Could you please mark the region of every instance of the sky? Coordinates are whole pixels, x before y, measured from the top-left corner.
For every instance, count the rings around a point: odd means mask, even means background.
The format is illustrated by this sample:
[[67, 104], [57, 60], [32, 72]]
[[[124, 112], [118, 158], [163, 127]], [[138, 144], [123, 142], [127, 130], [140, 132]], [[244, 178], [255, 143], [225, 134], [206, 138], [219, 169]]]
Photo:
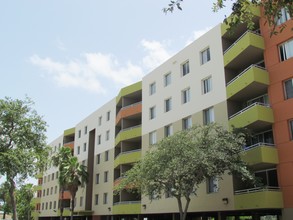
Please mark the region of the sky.
[[231, 11], [229, 6], [215, 14], [212, 10], [213, 0], [186, 0], [182, 3], [183, 11], [177, 10], [166, 15], [162, 10], [168, 4], [170, 0], [108, 0], [104, 1], [98, 0], [0, 0], [0, 98], [9, 97], [16, 99], [23, 99], [28, 95], [35, 103], [34, 107], [47, 123], [47, 138], [48, 144], [62, 134], [64, 130], [72, 127], [117, 95], [121, 88], [141, 80], [144, 76], [206, 31], [220, 23]]

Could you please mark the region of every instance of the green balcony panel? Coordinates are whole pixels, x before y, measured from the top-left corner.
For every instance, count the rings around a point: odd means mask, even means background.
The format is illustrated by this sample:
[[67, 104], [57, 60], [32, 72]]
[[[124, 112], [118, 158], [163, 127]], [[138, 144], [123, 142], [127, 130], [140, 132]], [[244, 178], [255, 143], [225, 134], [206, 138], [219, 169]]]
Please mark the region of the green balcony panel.
[[259, 61], [263, 56], [264, 45], [264, 41], [263, 37], [257, 34], [248, 31], [241, 37], [225, 52], [224, 57], [224, 67], [228, 67], [233, 69], [244, 68], [250, 64]]
[[249, 164], [247, 165], [254, 166], [264, 164], [278, 164], [279, 160], [278, 161], [278, 156], [277, 149], [274, 147], [272, 147], [263, 145], [261, 146], [255, 147], [251, 149], [247, 150], [243, 153], [242, 158], [245, 159], [243, 160]]
[[34, 185], [34, 190], [37, 191], [42, 190], [42, 185], [36, 185], [35, 187]]
[[137, 91], [142, 90], [142, 81], [140, 81], [138, 82], [133, 84], [129, 86], [122, 88], [116, 98], [116, 103], [118, 103], [122, 97]]
[[141, 212], [141, 202], [124, 202], [126, 203], [115, 204], [113, 207], [113, 213], [114, 215], [121, 214], [140, 214]]
[[75, 134], [75, 127], [73, 128], [71, 128], [64, 131], [64, 136], [72, 135]]
[[141, 135], [141, 126], [137, 126], [132, 128], [131, 128], [120, 131], [118, 135], [116, 137], [115, 141], [115, 145], [116, 145], [120, 142], [124, 140], [132, 139], [133, 138], [140, 137]]
[[253, 93], [255, 97], [257, 92], [260, 96], [260, 94], [264, 94], [269, 84], [269, 76], [268, 72], [264, 69], [260, 68], [256, 66], [250, 66], [249, 68], [244, 71], [235, 78], [228, 84], [226, 94], [227, 92], [227, 98], [229, 99], [240, 100], [247, 99], [245, 98], [251, 96], [251, 93]]
[[132, 151], [123, 153], [117, 156], [114, 161], [114, 167], [117, 167], [118, 165], [125, 164], [129, 164], [134, 163], [140, 160], [141, 158], [141, 150], [136, 150], [138, 151]]
[[261, 105], [256, 104], [244, 110], [243, 110], [229, 120], [229, 125], [231, 129], [234, 127], [238, 128], [241, 127], [246, 127], [257, 130], [262, 127], [267, 125], [271, 125], [274, 121], [273, 113], [272, 108]]
[[41, 203], [41, 197], [36, 197], [32, 199], [32, 203], [35, 204]]
[[237, 210], [254, 209], [258, 209], [279, 208], [283, 208], [283, 203], [282, 192], [278, 191], [274, 191], [264, 190], [265, 191], [252, 192], [243, 194], [235, 195], [234, 201], [235, 203], [235, 209]]

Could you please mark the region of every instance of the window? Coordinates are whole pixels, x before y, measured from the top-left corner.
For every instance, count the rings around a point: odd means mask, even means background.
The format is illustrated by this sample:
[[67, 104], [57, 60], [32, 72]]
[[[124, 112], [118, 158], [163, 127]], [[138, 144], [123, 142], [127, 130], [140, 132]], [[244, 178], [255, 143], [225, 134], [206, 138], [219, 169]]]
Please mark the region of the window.
[[50, 180], [50, 173], [48, 176], [48, 183]]
[[104, 174], [104, 182], [108, 182], [108, 171], [105, 171]]
[[156, 109], [154, 105], [153, 108], [152, 106], [149, 110], [149, 114], [151, 115], [149, 115], [150, 119], [154, 119], [156, 116]]
[[77, 149], [77, 154], [80, 154], [80, 146], [78, 146]]
[[45, 196], [46, 190], [44, 188], [43, 192], [43, 196]]
[[156, 139], [156, 131], [154, 131], [150, 133], [149, 136], [149, 141], [150, 145], [152, 145], [156, 144], [157, 140]]
[[283, 61], [284, 61], [292, 57], [293, 57], [293, 39], [292, 39], [288, 40], [288, 41], [284, 43], [279, 46], [280, 60]]
[[48, 202], [46, 202], [46, 211], [48, 208]]
[[282, 8], [279, 12], [279, 13], [276, 19], [276, 24], [279, 25], [286, 22], [286, 21], [290, 20], [290, 14], [288, 8]]
[[107, 151], [109, 150], [105, 151], [105, 161], [108, 161], [109, 159], [109, 151]]
[[95, 196], [95, 205], [98, 205], [99, 203], [99, 195], [97, 193]]
[[56, 205], [57, 205], [56, 201], [54, 201], [53, 209], [56, 209]]
[[165, 100], [165, 112], [167, 112], [171, 110], [172, 108], [172, 100], [173, 99], [169, 98]]
[[81, 130], [79, 130], [78, 133], [78, 138], [82, 137], [81, 136]]
[[101, 135], [98, 135], [97, 144], [100, 145], [101, 143]]
[[52, 177], [51, 178], [53, 182], [54, 179], [54, 175], [56, 174], [52, 173]]
[[108, 193], [104, 193], [103, 196], [103, 204], [107, 204], [108, 202]]
[[202, 93], [205, 94], [211, 91], [212, 89], [212, 79], [213, 78], [209, 77], [203, 80], [202, 81]]
[[208, 178], [207, 181], [207, 192], [209, 193], [213, 193], [218, 192], [219, 187], [217, 186], [219, 186], [218, 182], [218, 178], [214, 177], [210, 177], [212, 178]]
[[205, 64], [206, 62], [210, 61], [210, 48], [208, 48], [204, 50], [201, 52], [201, 64]]
[[102, 116], [100, 116], [98, 121], [98, 125], [101, 126], [102, 124]]
[[106, 133], [106, 138], [105, 138], [107, 142], [109, 140], [110, 134], [110, 130], [107, 130]]
[[83, 146], [83, 151], [85, 152], [87, 148], [87, 144], [85, 142]]
[[80, 206], [83, 206], [83, 197], [81, 195], [80, 200]]
[[184, 104], [190, 101], [190, 88], [188, 88], [182, 91], [182, 104]]
[[87, 126], [85, 126], [84, 130], [84, 134], [87, 134]]
[[98, 173], [97, 172], [96, 177], [95, 183], [98, 184], [99, 184], [99, 182], [100, 174]]
[[210, 123], [214, 122], [214, 112], [213, 108], [207, 108], [209, 109], [205, 109], [203, 112], [203, 121], [204, 125], [206, 125]]
[[285, 94], [285, 98], [288, 99], [293, 98], [293, 78], [290, 79], [285, 81], [284, 84]]
[[192, 120], [191, 115], [190, 117], [184, 118], [182, 121], [182, 126], [183, 130], [188, 129], [192, 127]]
[[49, 188], [47, 188], [47, 194], [46, 194], [48, 197], [49, 193]]
[[171, 73], [166, 73], [168, 74], [164, 75], [164, 85], [165, 87], [171, 84]]
[[58, 170], [56, 173], [56, 180], [58, 178], [59, 174]]
[[156, 93], [156, 83], [154, 82], [150, 84], [149, 87], [149, 95], [152, 95]]
[[107, 121], [111, 120], [110, 119], [110, 111], [108, 111], [107, 114]]
[[165, 137], [168, 137], [172, 135], [173, 133], [173, 126], [171, 125], [167, 125], [167, 127], [166, 125], [164, 129], [165, 131]]
[[53, 193], [57, 194], [58, 188], [59, 187], [55, 186], [55, 192]]
[[187, 75], [190, 71], [189, 66], [189, 61], [185, 62], [185, 63], [181, 65], [182, 76], [183, 76]]
[[46, 183], [46, 175], [44, 178], [44, 183]]
[[99, 154], [97, 155], [96, 156], [96, 164], [100, 164], [100, 154]]
[[49, 209], [52, 209], [52, 202], [50, 201], [49, 205]]
[[291, 140], [293, 140], [293, 120], [292, 118], [289, 122], [290, 136]]
[[54, 194], [53, 193], [53, 187], [51, 187], [50, 191], [50, 195]]

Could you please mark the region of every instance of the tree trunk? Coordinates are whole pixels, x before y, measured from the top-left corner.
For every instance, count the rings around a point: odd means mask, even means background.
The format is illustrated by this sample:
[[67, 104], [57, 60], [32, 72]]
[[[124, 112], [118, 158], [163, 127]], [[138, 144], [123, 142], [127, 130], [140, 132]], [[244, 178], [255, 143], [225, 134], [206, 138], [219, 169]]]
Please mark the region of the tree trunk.
[[64, 194], [64, 190], [62, 186], [61, 190], [61, 194], [60, 209], [60, 220], [64, 219], [63, 218], [63, 212], [64, 208], [63, 206]]
[[7, 175], [7, 180], [9, 183], [10, 184], [9, 189], [9, 193], [10, 195], [12, 208], [13, 220], [18, 220], [17, 212], [16, 207], [16, 205], [15, 190], [16, 186], [14, 180], [14, 178], [10, 176]]
[[191, 199], [188, 197], [186, 197], [186, 203], [183, 215], [183, 219], [181, 220], [185, 220], [186, 218], [188, 209], [190, 202]]
[[181, 197], [176, 197], [178, 204], [179, 212], [180, 216], [180, 220], [186, 220], [187, 214], [188, 209], [190, 202], [191, 199], [188, 197], [186, 197], [186, 204], [183, 211], [183, 207]]
[[74, 202], [76, 194], [76, 192], [71, 192], [71, 220], [73, 220], [74, 206]]

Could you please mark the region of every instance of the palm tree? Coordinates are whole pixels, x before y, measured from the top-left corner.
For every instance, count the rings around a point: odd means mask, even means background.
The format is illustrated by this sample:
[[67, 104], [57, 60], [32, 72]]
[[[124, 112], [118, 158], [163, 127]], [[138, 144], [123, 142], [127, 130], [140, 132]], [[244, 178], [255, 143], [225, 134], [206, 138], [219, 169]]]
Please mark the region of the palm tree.
[[77, 157], [71, 157], [67, 162], [63, 168], [62, 173], [60, 173], [60, 176], [63, 176], [65, 181], [66, 186], [69, 191], [71, 195], [71, 220], [73, 220], [74, 207], [75, 205], [74, 203], [75, 199], [77, 190], [78, 192], [78, 187], [87, 183], [88, 181], [88, 173], [86, 170], [86, 166], [83, 165], [79, 163]]

